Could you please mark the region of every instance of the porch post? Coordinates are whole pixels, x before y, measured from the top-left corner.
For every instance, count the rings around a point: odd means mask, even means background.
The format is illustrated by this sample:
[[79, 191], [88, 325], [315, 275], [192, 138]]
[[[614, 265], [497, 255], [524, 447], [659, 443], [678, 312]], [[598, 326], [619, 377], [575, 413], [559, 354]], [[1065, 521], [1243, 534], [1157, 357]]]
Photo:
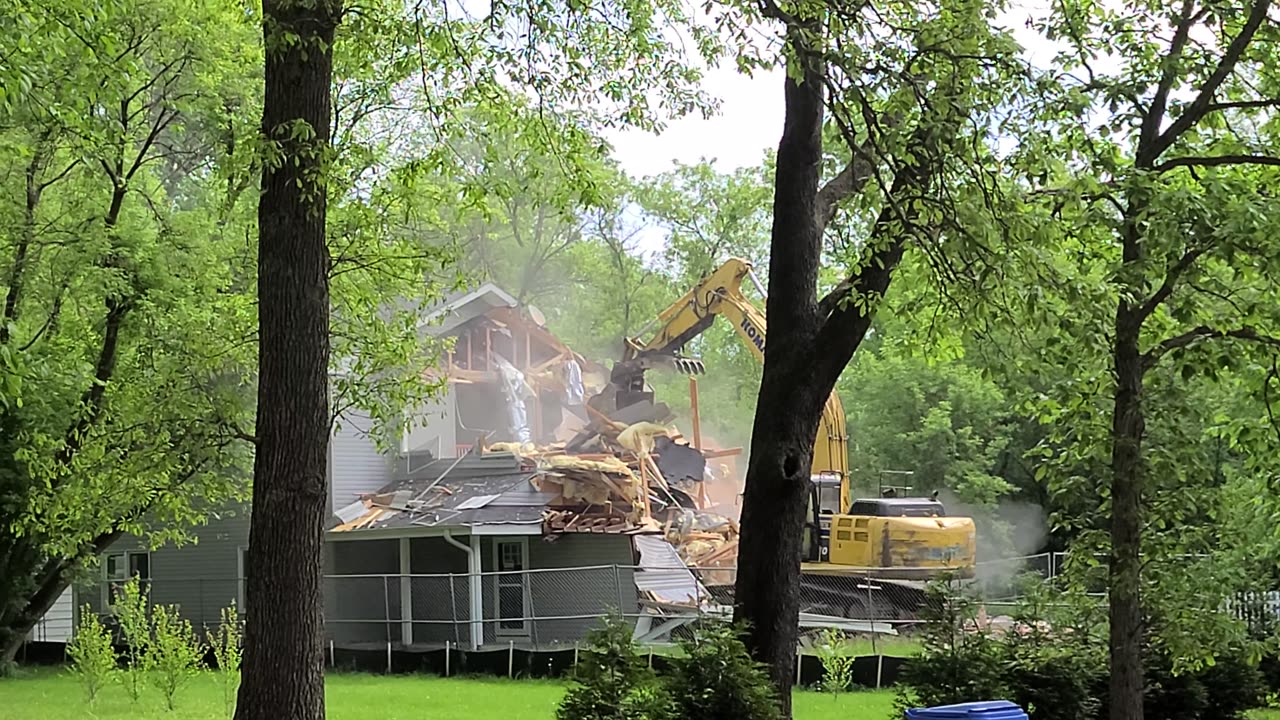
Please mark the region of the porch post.
[[406, 647], [413, 644], [413, 619], [412, 588], [411, 584], [410, 539], [402, 536], [399, 540], [400, 603], [401, 627], [401, 644]]

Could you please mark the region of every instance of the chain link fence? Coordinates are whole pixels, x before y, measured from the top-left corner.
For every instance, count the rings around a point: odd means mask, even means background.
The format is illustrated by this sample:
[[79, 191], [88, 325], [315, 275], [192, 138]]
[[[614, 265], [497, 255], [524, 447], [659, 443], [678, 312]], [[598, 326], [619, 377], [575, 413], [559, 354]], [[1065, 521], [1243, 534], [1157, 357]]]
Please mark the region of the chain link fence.
[[[732, 616], [736, 568], [705, 568], [600, 565], [579, 567], [470, 574], [353, 574], [325, 576], [322, 584], [327, 641], [338, 647], [409, 646], [475, 648], [494, 646], [536, 649], [573, 647], [608, 614], [620, 614], [635, 625], [637, 640], [659, 644], [675, 642], [697, 618]], [[907, 634], [919, 623], [927, 596], [927, 576], [922, 572], [886, 577], [875, 571], [828, 567], [804, 572], [800, 590], [802, 635], [810, 636], [829, 626], [851, 633], [884, 636]], [[221, 609], [235, 602], [246, 613], [243, 578], [152, 579], [147, 584], [152, 603], [177, 605], [198, 630], [213, 631], [219, 623]], [[989, 602], [1015, 602], [1019, 597], [1017, 578], [1028, 573], [1051, 579], [1062, 569], [1062, 554], [1042, 554], [978, 564], [974, 577], [962, 585]], [[96, 611], [106, 611], [107, 585], [79, 589], [78, 607], [88, 599]]]

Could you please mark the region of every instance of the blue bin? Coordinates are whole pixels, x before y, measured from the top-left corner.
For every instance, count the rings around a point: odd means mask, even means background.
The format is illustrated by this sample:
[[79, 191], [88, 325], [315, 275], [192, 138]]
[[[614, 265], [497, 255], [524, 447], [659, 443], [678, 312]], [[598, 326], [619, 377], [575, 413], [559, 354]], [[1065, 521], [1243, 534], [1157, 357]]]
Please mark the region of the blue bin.
[[1002, 700], [996, 701], [973, 702], [927, 708], [910, 709], [905, 712], [905, 720], [1028, 720], [1027, 712], [1014, 703]]

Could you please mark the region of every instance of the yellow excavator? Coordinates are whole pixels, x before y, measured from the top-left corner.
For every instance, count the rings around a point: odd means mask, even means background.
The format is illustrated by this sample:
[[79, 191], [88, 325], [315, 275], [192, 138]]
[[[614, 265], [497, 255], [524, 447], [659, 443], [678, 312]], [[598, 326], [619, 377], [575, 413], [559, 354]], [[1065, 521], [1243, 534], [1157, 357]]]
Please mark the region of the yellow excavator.
[[[942, 504], [931, 498], [876, 498], [851, 500], [845, 413], [839, 397], [833, 392], [824, 408], [814, 446], [809, 516], [804, 545], [803, 570], [809, 595], [841, 586], [840, 579], [852, 576], [914, 581], [924, 580], [944, 572], [972, 575], [976, 558], [975, 524], [971, 518], [948, 516]], [[750, 280], [762, 297], [767, 293], [747, 261], [732, 257], [661, 313], [635, 338], [626, 339], [623, 357], [611, 370], [609, 387], [595, 399], [607, 411], [654, 399], [643, 378], [648, 369], [669, 368], [693, 375], [706, 372], [703, 361], [682, 354], [687, 344], [710, 327], [718, 315], [729, 321], [757, 359], [763, 362], [766, 337], [766, 316], [742, 293], [742, 282]]]

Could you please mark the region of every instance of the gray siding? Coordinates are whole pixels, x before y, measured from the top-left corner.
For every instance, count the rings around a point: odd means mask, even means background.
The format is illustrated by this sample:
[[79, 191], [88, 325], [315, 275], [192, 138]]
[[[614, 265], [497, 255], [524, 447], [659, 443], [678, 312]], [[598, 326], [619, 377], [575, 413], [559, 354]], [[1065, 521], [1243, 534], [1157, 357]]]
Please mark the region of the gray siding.
[[436, 458], [455, 457], [456, 435], [455, 393], [452, 385], [448, 385], [444, 394], [436, 402], [427, 405], [410, 415], [407, 419], [408, 428], [401, 439], [401, 453], [419, 453], [429, 450]]
[[75, 612], [74, 603], [74, 589], [68, 586], [59, 597], [51, 608], [29, 633], [28, 640], [35, 642], [43, 642], [64, 643], [70, 640], [73, 633]]
[[357, 500], [360, 495], [377, 491], [391, 480], [389, 460], [379, 452], [371, 433], [372, 421], [366, 413], [350, 408], [340, 418], [341, 428], [335, 431], [330, 444], [329, 455], [330, 503], [331, 512], [342, 508]]
[[398, 575], [400, 566], [398, 539], [329, 542], [331, 577], [326, 581], [325, 606], [326, 630], [329, 639], [340, 645], [371, 643], [400, 642], [400, 597], [398, 579], [389, 577]]
[[[543, 573], [531, 573], [529, 595], [534, 617], [564, 617], [597, 615], [606, 610], [620, 610], [629, 616], [637, 611], [638, 603], [634, 581], [631, 537], [622, 535], [564, 535], [549, 544], [536, 537], [530, 539], [530, 568], [537, 569], [609, 566], [599, 569]], [[589, 630], [599, 625], [599, 619], [592, 617], [560, 620], [539, 620], [532, 624], [532, 633], [540, 646], [554, 642], [571, 643], [581, 640]]]
[[[249, 519], [247, 506], [231, 506], [218, 511], [207, 523], [189, 530], [194, 540], [181, 546], [165, 545], [150, 551], [150, 598], [153, 603], [179, 606], [184, 617], [191, 621], [197, 630], [215, 628], [220, 621], [221, 609], [234, 601], [239, 605], [241, 592], [239, 549], [248, 545]], [[105, 612], [104, 601], [106, 582], [103, 568], [99, 567], [92, 581], [78, 588], [77, 603], [88, 605], [99, 613]], [[111, 546], [107, 552], [146, 551], [145, 545], [136, 536], [125, 536]]]

